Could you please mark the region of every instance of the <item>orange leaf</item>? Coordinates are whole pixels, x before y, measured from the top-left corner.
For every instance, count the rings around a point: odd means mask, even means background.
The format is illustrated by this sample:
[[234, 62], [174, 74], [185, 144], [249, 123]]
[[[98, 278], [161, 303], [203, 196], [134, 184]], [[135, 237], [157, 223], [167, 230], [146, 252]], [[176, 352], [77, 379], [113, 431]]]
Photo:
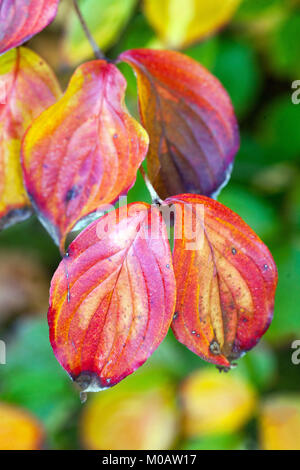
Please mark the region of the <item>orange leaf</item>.
[[267, 329], [272, 319], [277, 278], [276, 266], [268, 249], [259, 238], [239, 216], [221, 204], [204, 196], [184, 194], [167, 199], [164, 203], [174, 205], [175, 215], [175, 241], [173, 259], [177, 288], [177, 304], [172, 327], [177, 339], [202, 358], [217, 365], [228, 367], [232, 360], [236, 359], [249, 349], [253, 348]]
[[43, 432], [40, 424], [36, 421], [34, 417], [21, 409], [5, 403], [0, 403], [0, 420], [1, 424], [0, 429], [0, 450], [37, 450], [41, 447], [41, 443], [43, 435]]
[[18, 46], [29, 40], [33, 36], [38, 33], [48, 25], [56, 16], [59, 0], [4, 0], [0, 2], [0, 54], [10, 49]]
[[130, 64], [137, 74], [140, 110], [142, 122], [150, 137], [150, 147], [147, 159], [150, 179], [159, 194], [162, 198], [184, 192], [198, 193], [211, 196], [226, 182], [230, 175], [233, 160], [239, 146], [239, 138], [238, 127], [230, 99], [219, 81], [197, 62], [182, 54], [172, 51], [139, 49], [122, 52], [120, 59]]
[[50, 329], [50, 340], [57, 359], [73, 379], [86, 391], [96, 391], [114, 385], [141, 366], [158, 346], [165, 336], [171, 323], [175, 305], [175, 283], [170, 250], [165, 227], [160, 212], [144, 203], [135, 203], [111, 212], [88, 226], [71, 244], [66, 255], [60, 264], [52, 280], [48, 318]]
[[33, 123], [25, 137], [22, 150], [25, 181], [30, 196], [39, 216], [63, 252], [66, 235], [79, 220], [111, 203], [115, 202], [119, 195], [127, 193], [135, 181], [138, 168], [145, 157], [148, 145], [148, 137], [145, 131], [128, 113], [124, 103], [126, 81], [116, 67], [101, 60], [97, 60], [82, 65], [76, 70], [62, 99], [47, 110]]
[[29, 207], [29, 201], [24, 187], [20, 159], [21, 140], [27, 128], [36, 117], [45, 109], [55, 102], [61, 96], [61, 91], [55, 76], [49, 66], [36, 54], [27, 48], [21, 48], [10, 51], [0, 57], [0, 105], [0, 229], [5, 227], [16, 221], [21, 220], [30, 214]]

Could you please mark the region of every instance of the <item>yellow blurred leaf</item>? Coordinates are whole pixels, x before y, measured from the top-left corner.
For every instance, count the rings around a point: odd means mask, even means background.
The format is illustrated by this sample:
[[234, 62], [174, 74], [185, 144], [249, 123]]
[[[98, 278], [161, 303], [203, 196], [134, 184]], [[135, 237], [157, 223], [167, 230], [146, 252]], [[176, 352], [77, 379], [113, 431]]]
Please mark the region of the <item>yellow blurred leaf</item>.
[[234, 432], [242, 426], [252, 415], [255, 409], [256, 399], [254, 391], [248, 383], [232, 371], [227, 374], [218, 372], [217, 370], [205, 369], [196, 372], [186, 379], [182, 386], [180, 395], [184, 414], [183, 421], [184, 431], [185, 435], [189, 437], [205, 435], [211, 435]]
[[43, 434], [41, 426], [35, 418], [25, 411], [14, 406], [3, 403], [0, 403], [0, 450], [38, 450], [41, 446]]
[[262, 406], [259, 420], [260, 434], [260, 440], [262, 449], [267, 450], [300, 450], [300, 395], [283, 395], [269, 398]]
[[167, 384], [158, 384], [146, 387], [128, 388], [128, 380], [109, 390], [94, 395], [86, 405], [82, 418], [81, 435], [85, 448], [95, 450], [159, 450], [170, 449], [176, 437], [178, 417], [174, 399], [174, 388]]
[[[105, 50], [113, 44], [116, 40], [132, 14], [138, 0], [80, 0], [79, 6], [83, 16], [96, 42], [100, 48]], [[69, 65], [74, 65], [92, 56], [93, 52], [89, 43], [86, 38], [81, 25], [74, 10], [72, 10], [69, 21], [67, 25], [66, 34], [63, 46], [63, 58]]]
[[183, 5], [182, 0], [144, 0], [144, 8], [145, 14], [149, 22], [168, 47], [179, 48], [183, 47], [200, 40], [206, 36], [212, 34], [230, 20], [238, 6], [241, 0], [185, 0]]

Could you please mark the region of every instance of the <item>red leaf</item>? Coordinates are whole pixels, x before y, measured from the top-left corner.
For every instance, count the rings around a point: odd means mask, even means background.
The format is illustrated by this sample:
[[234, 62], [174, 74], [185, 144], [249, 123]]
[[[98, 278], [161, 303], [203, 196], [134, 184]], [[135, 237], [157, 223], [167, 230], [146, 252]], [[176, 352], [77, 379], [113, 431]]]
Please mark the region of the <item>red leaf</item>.
[[27, 132], [22, 147], [25, 184], [39, 216], [63, 251], [66, 236], [79, 220], [113, 202], [122, 194], [126, 194], [135, 181], [138, 168], [145, 157], [148, 146], [148, 137], [146, 132], [128, 113], [124, 103], [126, 81], [116, 67], [101, 60], [82, 64], [75, 72], [63, 98], [43, 113], [34, 122]]
[[0, 54], [10, 49], [18, 46], [29, 40], [33, 36], [45, 28], [56, 16], [59, 0], [0, 0]]
[[253, 348], [267, 329], [272, 319], [277, 278], [276, 266], [268, 249], [259, 238], [239, 216], [218, 202], [203, 196], [185, 194], [170, 198], [164, 203], [174, 205], [176, 215], [175, 219], [175, 242], [173, 258], [174, 268], [177, 285], [177, 304], [172, 327], [177, 339], [205, 360], [223, 366], [229, 366], [231, 361], [239, 357], [246, 351]]
[[135, 203], [111, 212], [88, 226], [71, 244], [65, 257], [60, 264], [52, 280], [50, 295], [50, 305], [48, 316], [51, 343], [57, 359], [73, 379], [77, 381], [83, 390], [94, 391], [114, 385], [141, 366], [159, 345], [165, 336], [171, 323], [175, 305], [175, 283], [170, 250], [165, 227], [160, 212], [144, 203]]
[[150, 137], [150, 149], [147, 157], [150, 180], [162, 198], [182, 192], [200, 193], [209, 196], [213, 196], [227, 180], [230, 174], [233, 160], [239, 146], [239, 138], [238, 127], [230, 99], [219, 81], [197, 62], [178, 52], [142, 49], [123, 52], [119, 58], [130, 64], [137, 74], [140, 110], [142, 122]]

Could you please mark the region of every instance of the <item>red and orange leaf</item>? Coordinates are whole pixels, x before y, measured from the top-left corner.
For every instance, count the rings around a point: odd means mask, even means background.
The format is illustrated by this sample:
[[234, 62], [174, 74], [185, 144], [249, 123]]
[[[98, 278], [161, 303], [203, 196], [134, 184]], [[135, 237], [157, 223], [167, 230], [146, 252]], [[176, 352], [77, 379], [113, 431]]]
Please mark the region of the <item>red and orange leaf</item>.
[[79, 220], [111, 203], [115, 202], [120, 195], [126, 194], [135, 182], [137, 170], [144, 159], [148, 148], [148, 136], [140, 124], [129, 115], [124, 102], [126, 82], [123, 76], [114, 65], [101, 60], [96, 60], [82, 65], [76, 70], [62, 99], [43, 113], [30, 127], [23, 142], [22, 155], [25, 182], [28, 192], [41, 220], [64, 252], [65, 237]]
[[173, 259], [177, 288], [177, 304], [172, 327], [177, 339], [202, 358], [217, 365], [228, 367], [230, 363], [255, 346], [270, 324], [273, 315], [274, 299], [277, 282], [277, 269], [269, 250], [247, 224], [236, 214], [221, 204], [204, 196], [184, 194], [170, 198], [164, 203], [174, 205], [175, 217], [175, 237]]
[[38, 33], [48, 25], [56, 16], [59, 0], [0, 0], [0, 54], [5, 52], [10, 49], [18, 46], [29, 40], [33, 36]]
[[150, 178], [159, 195], [163, 198], [185, 192], [196, 193], [212, 196], [226, 183], [231, 173], [232, 163], [239, 146], [239, 133], [235, 116], [229, 96], [217, 79], [198, 63], [185, 55], [172, 51], [139, 49], [122, 52], [120, 59], [130, 64], [137, 73], [140, 111], [142, 122], [150, 137], [150, 147], [147, 159]]
[[52, 280], [50, 294], [50, 305], [48, 316], [50, 331], [50, 339], [56, 358], [68, 373], [80, 386], [83, 391], [97, 391], [114, 385], [141, 366], [163, 340], [168, 330], [174, 313], [176, 289], [171, 254], [164, 222], [158, 209], [143, 203], [135, 203], [111, 212], [88, 226], [70, 245]]
[[54, 74], [47, 64], [36, 54], [27, 48], [18, 48], [10, 51], [0, 57], [0, 180], [0, 229], [26, 217], [30, 214], [29, 208], [30, 204], [24, 187], [20, 159], [21, 141], [26, 130], [33, 120], [43, 111], [57, 100], [61, 95], [61, 90]]

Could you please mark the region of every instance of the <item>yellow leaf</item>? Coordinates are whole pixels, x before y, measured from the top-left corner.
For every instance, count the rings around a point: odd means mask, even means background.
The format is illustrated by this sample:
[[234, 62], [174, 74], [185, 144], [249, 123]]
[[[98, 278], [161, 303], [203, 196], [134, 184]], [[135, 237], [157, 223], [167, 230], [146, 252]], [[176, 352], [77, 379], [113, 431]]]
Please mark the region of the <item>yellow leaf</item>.
[[259, 420], [260, 434], [260, 440], [262, 449], [267, 450], [300, 450], [300, 435], [299, 431], [300, 427], [300, 395], [283, 395], [269, 398], [262, 406]]
[[185, 0], [184, 3], [180, 0], [144, 0], [144, 8], [145, 14], [149, 22], [168, 47], [180, 48], [200, 40], [206, 36], [211, 34], [228, 22], [233, 15], [241, 1], [242, 0]]
[[240, 428], [251, 416], [254, 411], [256, 403], [255, 393], [249, 384], [233, 371], [226, 374], [218, 371], [205, 369], [196, 372], [186, 379], [182, 387], [181, 392], [181, 400], [183, 408], [184, 418], [183, 420], [184, 432], [187, 437], [210, 435], [233, 432]]
[[141, 383], [134, 387], [128, 385], [136, 382], [136, 377], [133, 382], [128, 379], [110, 390], [96, 394], [90, 399], [85, 407], [82, 419], [81, 434], [85, 448], [95, 450], [160, 450], [169, 449], [172, 445], [176, 436], [178, 421], [177, 411], [174, 402], [174, 388], [168, 384], [155, 384], [144, 386]]

